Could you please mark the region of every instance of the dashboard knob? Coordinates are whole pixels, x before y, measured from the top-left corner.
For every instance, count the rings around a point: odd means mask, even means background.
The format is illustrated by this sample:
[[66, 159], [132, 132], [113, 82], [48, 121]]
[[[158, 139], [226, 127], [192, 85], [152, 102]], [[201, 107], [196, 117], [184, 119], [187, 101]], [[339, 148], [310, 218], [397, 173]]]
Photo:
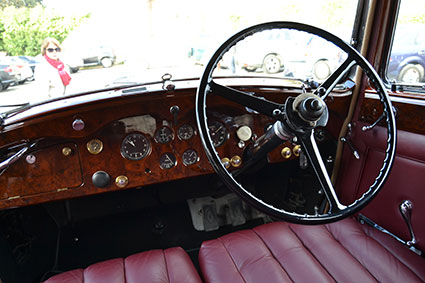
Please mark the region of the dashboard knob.
[[242, 163], [242, 158], [240, 156], [236, 155], [232, 157], [230, 161], [231, 165], [234, 167], [239, 167]]
[[125, 188], [127, 186], [129, 182], [128, 177], [124, 175], [119, 175], [121, 176], [116, 177], [115, 181], [115, 185], [120, 188]]
[[289, 147], [285, 147], [281, 150], [281, 154], [283, 158], [287, 159], [291, 157], [292, 153], [291, 149]]
[[299, 145], [295, 145], [292, 150], [293, 154], [297, 157], [300, 155], [301, 151], [301, 146]]
[[222, 164], [224, 165], [227, 170], [230, 166], [232, 164], [230, 163], [230, 159], [226, 157], [225, 157], [221, 159]]
[[104, 188], [108, 186], [110, 181], [110, 177], [109, 174], [104, 171], [96, 171], [92, 176], [92, 184], [99, 188]]
[[70, 156], [72, 153], [72, 149], [69, 147], [63, 147], [62, 150], [62, 154], [65, 156]]
[[72, 124], [72, 128], [76, 131], [80, 131], [84, 129], [85, 127], [85, 123], [82, 119], [78, 119], [78, 118], [74, 120]]
[[237, 135], [240, 140], [245, 142], [252, 138], [252, 131], [250, 127], [248, 126], [241, 126], [236, 132]]

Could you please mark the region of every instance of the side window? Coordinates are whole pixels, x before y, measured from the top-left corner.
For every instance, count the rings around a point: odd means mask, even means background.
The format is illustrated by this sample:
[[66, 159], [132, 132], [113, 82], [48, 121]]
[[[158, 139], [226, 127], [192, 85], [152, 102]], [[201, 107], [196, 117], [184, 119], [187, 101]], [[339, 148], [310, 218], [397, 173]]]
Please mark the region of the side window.
[[387, 77], [390, 82], [400, 84], [425, 86], [425, 4], [423, 0], [401, 0], [393, 44], [391, 50], [387, 67]]

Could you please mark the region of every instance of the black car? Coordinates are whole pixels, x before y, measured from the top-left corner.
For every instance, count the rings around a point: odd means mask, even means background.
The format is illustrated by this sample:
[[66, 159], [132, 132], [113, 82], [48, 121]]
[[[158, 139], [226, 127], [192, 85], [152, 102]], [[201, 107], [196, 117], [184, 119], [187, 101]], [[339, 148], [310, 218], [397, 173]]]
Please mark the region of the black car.
[[425, 81], [425, 35], [422, 27], [414, 25], [407, 26], [400, 26], [396, 32], [393, 49], [389, 60], [388, 71], [388, 75], [389, 79], [404, 83], [417, 83]]
[[0, 91], [5, 90], [11, 85], [16, 84], [19, 80], [18, 74], [13, 66], [1, 59], [0, 60]]

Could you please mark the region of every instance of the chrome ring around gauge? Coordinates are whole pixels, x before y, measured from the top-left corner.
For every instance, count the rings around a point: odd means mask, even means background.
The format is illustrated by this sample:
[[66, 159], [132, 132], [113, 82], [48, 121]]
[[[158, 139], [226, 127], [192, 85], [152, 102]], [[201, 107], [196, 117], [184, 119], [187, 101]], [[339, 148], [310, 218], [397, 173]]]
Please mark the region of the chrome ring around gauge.
[[121, 154], [125, 159], [134, 160], [140, 160], [144, 158], [151, 153], [151, 145], [149, 141], [145, 135], [139, 132], [134, 132], [127, 135], [122, 142], [121, 147]]
[[195, 132], [194, 128], [190, 125], [189, 124], [185, 124], [180, 127], [179, 128], [177, 134], [180, 140], [188, 140], [193, 137], [193, 136]]
[[174, 138], [174, 133], [172, 129], [170, 127], [166, 126], [162, 126], [156, 131], [155, 136], [155, 141], [159, 143], [164, 144], [171, 142]]
[[183, 164], [187, 166], [192, 165], [198, 162], [199, 160], [199, 156], [197, 152], [193, 149], [186, 149], [182, 155], [182, 158]]

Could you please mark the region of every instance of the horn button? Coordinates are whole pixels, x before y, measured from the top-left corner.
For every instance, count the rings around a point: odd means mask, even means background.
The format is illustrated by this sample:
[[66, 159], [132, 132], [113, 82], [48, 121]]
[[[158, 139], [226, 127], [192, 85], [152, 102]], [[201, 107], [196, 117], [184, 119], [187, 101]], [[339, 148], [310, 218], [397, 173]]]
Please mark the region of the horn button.
[[326, 126], [328, 119], [328, 110], [325, 102], [318, 96], [312, 93], [304, 93], [294, 98], [288, 98], [285, 109], [286, 109], [289, 124], [293, 129], [297, 131], [301, 130], [305, 130], [314, 128], [318, 126]]

